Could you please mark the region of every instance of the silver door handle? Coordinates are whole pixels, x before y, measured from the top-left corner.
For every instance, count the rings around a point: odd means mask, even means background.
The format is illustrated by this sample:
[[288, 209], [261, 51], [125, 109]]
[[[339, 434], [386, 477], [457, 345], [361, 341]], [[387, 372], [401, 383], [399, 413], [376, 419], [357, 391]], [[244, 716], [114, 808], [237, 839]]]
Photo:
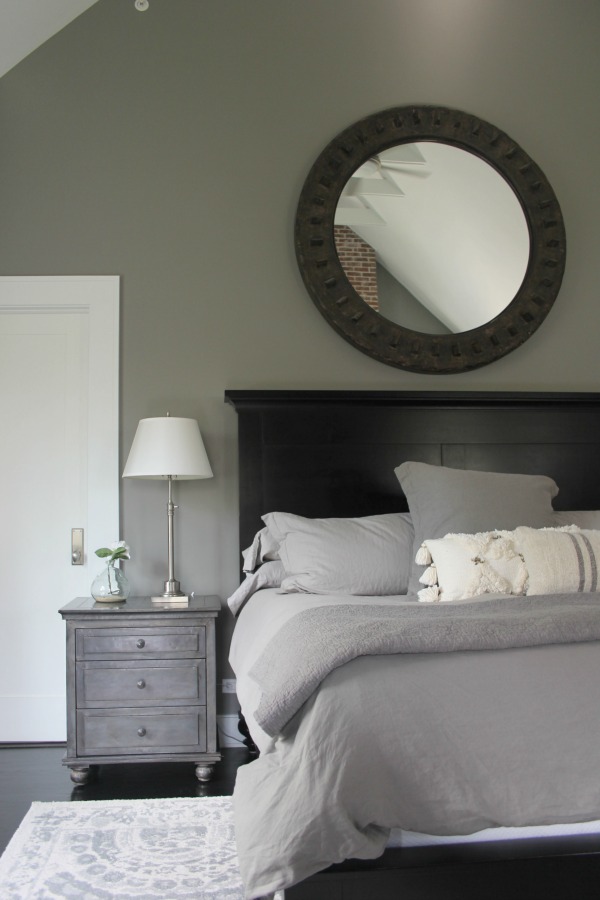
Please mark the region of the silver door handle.
[[71, 533], [71, 564], [82, 566], [84, 565], [84, 528], [72, 528]]

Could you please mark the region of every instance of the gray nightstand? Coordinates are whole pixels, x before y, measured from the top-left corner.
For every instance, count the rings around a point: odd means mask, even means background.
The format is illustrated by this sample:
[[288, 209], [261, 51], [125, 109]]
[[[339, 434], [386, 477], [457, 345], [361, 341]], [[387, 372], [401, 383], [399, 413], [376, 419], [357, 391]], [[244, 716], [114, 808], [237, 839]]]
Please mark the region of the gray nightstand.
[[91, 598], [77, 598], [59, 611], [66, 622], [67, 694], [67, 751], [62, 763], [70, 768], [72, 780], [79, 785], [88, 782], [94, 765], [127, 762], [188, 761], [196, 763], [196, 776], [201, 781], [210, 781], [214, 764], [222, 758], [217, 749], [215, 648], [215, 621], [222, 605], [216, 596], [191, 597], [188, 607], [157, 603], [147, 598], [132, 598], [120, 603], [97, 603]]

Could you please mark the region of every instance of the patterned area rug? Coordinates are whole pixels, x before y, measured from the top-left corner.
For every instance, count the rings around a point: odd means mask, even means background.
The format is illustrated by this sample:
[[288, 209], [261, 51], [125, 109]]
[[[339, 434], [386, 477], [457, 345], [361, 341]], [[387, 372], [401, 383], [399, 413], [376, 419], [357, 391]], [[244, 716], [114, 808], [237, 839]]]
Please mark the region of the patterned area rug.
[[0, 897], [4, 900], [142, 900], [243, 900], [243, 890], [236, 855], [231, 797], [118, 801], [34, 802], [0, 860]]

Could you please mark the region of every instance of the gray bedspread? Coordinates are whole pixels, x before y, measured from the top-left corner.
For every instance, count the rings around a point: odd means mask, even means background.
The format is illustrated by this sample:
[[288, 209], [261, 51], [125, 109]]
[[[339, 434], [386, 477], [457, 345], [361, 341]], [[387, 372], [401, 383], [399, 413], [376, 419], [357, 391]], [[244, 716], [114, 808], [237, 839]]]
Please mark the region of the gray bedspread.
[[[412, 612], [401, 613], [394, 607], [365, 606], [366, 618], [339, 605], [329, 614], [327, 605], [316, 616], [298, 613], [266, 647], [251, 673], [262, 685], [261, 720], [276, 734], [257, 760], [239, 769], [234, 794], [238, 854], [248, 899], [294, 884], [318, 870], [347, 858], [373, 858], [383, 853], [391, 827], [433, 834], [466, 834], [490, 827], [585, 821], [600, 818], [600, 607], [598, 594], [564, 597], [493, 600], [433, 607], [411, 604]], [[297, 625], [302, 633], [297, 643], [290, 638]]]
[[267, 735], [276, 736], [329, 672], [359, 656], [399, 653], [448, 652], [460, 650], [491, 650], [583, 641], [600, 640], [600, 600], [597, 594], [572, 594], [534, 597], [502, 597], [449, 604], [421, 604], [405, 602], [393, 607], [374, 605], [324, 606], [305, 610], [286, 623], [267, 647], [249, 674], [260, 686], [262, 697], [254, 716]]

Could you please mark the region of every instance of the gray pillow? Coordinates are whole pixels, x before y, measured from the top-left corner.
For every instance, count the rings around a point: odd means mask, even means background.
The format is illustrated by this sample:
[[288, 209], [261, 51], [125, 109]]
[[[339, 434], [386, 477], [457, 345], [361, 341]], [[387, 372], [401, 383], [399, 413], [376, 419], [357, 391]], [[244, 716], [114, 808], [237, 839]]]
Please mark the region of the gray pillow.
[[285, 577], [285, 570], [280, 560], [272, 560], [260, 565], [256, 571], [248, 573], [242, 583], [227, 600], [228, 606], [236, 617], [248, 599], [259, 590], [266, 588], [278, 588]]
[[470, 534], [495, 530], [512, 530], [521, 525], [537, 528], [557, 525], [551, 501], [558, 493], [556, 482], [546, 476], [495, 473], [457, 469], [410, 461], [400, 465], [395, 472], [407, 500], [415, 531], [411, 572], [408, 591], [409, 595], [416, 595], [421, 586], [418, 581], [423, 566], [417, 566], [414, 560], [417, 551], [424, 540], [444, 537], [448, 533]]
[[267, 527], [265, 527], [259, 531], [255, 535], [251, 546], [242, 551], [243, 565], [243, 572], [250, 573], [256, 571], [257, 568], [265, 562], [279, 559], [279, 555], [278, 550], [280, 541], [273, 536]]
[[584, 530], [600, 530], [600, 510], [583, 510], [581, 511], [557, 511], [554, 513], [555, 521], [555, 527], [559, 527], [567, 525], [575, 525]]
[[287, 575], [281, 582], [281, 591], [326, 594], [343, 594], [372, 596], [405, 595], [412, 564], [413, 528], [409, 515], [397, 513], [353, 518], [332, 518], [312, 519], [289, 513], [271, 512], [262, 517], [273, 537], [280, 542], [279, 554]]

